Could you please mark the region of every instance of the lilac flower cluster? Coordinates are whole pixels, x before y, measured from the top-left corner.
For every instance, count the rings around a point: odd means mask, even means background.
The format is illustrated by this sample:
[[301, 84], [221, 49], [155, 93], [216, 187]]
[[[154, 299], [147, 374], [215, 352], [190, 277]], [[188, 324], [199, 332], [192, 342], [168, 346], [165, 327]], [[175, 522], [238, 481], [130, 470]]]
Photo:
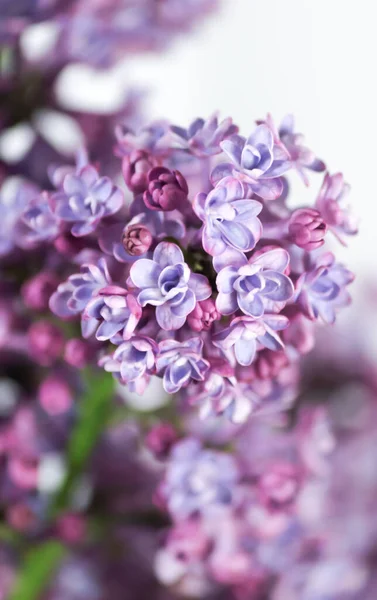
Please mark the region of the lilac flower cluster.
[[103, 351], [99, 364], [133, 390], [145, 391], [151, 376], [161, 377], [166, 393], [182, 393], [189, 403], [199, 405], [203, 414], [223, 414], [237, 422], [258, 411], [284, 408], [296, 392], [295, 361], [313, 345], [312, 321], [334, 322], [338, 311], [351, 302], [347, 287], [354, 277], [330, 252], [321, 249], [331, 231], [339, 238], [356, 231], [341, 201], [346, 190], [342, 175], [326, 175], [314, 207], [291, 209], [285, 194], [287, 173], [291, 169], [324, 171], [324, 165], [301, 148], [302, 137], [283, 127], [280, 137], [270, 117], [247, 138], [241, 136], [232, 121], [214, 116], [207, 120], [198, 119], [186, 129], [159, 122], [136, 133], [126, 129], [117, 129], [117, 155], [121, 156], [125, 182], [134, 199], [127, 209], [120, 189], [87, 163], [57, 179], [58, 191], [48, 194], [48, 205], [57, 227], [55, 246], [60, 250], [59, 238], [71, 235], [71, 243], [96, 258], [60, 284], [50, 300], [50, 309], [61, 318], [80, 316], [83, 336], [119, 346], [110, 354]]

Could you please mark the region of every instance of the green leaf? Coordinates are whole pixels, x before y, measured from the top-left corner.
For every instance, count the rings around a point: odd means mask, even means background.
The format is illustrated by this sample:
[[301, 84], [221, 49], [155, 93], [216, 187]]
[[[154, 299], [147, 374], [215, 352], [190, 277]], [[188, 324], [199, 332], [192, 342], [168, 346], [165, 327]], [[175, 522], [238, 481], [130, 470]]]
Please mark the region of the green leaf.
[[67, 467], [67, 474], [64, 482], [53, 503], [50, 513], [53, 518], [69, 505], [72, 493], [89, 459], [98, 439], [106, 425], [111, 411], [114, 389], [114, 380], [111, 375], [103, 371], [97, 371], [87, 370], [84, 375], [86, 386], [86, 393], [78, 402], [78, 418], [70, 439], [66, 455]]
[[31, 550], [25, 555], [24, 560], [17, 577], [13, 590], [10, 595], [9, 600], [34, 600], [38, 599], [50, 580], [58, 566], [66, 554], [66, 548], [60, 543], [56, 541], [47, 541]]

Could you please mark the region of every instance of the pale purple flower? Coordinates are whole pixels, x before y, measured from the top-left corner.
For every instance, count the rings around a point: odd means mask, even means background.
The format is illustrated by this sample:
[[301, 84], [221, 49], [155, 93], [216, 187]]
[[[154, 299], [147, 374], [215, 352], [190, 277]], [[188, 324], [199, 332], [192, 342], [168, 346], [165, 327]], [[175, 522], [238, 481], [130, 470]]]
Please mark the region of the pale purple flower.
[[236, 486], [240, 478], [239, 468], [231, 455], [213, 450], [203, 449], [200, 442], [195, 438], [187, 438], [174, 445], [170, 457], [164, 479], [159, 489], [159, 494], [168, 508], [169, 513], [178, 519], [185, 518], [195, 513], [204, 511], [213, 505], [230, 505], [234, 498]]
[[130, 281], [139, 291], [137, 298], [142, 308], [148, 304], [156, 306], [156, 319], [161, 328], [165, 330], [171, 330], [178, 329], [184, 325], [187, 316], [195, 307], [196, 302], [204, 300], [210, 296], [212, 291], [206, 277], [200, 274], [192, 273], [184, 260], [182, 252], [177, 245], [163, 241], [156, 248], [153, 254], [153, 259], [140, 259], [133, 264], [130, 271]]
[[112, 182], [108, 177], [100, 177], [96, 169], [90, 165], [86, 165], [74, 173], [69, 173], [64, 177], [62, 189], [50, 196], [50, 205], [53, 212], [58, 218], [71, 224], [71, 233], [78, 237], [90, 234], [95, 230], [102, 218], [109, 216], [117, 212], [122, 206], [124, 201], [123, 192], [117, 187]]
[[267, 200], [277, 199], [283, 191], [283, 184], [278, 178], [286, 172], [290, 167], [289, 157], [285, 149], [275, 143], [273, 135], [269, 127], [263, 124], [258, 126], [252, 134], [247, 139], [239, 135], [232, 136], [220, 144], [222, 149], [233, 163], [219, 164], [213, 171], [211, 177], [212, 183], [217, 183], [226, 176], [238, 177], [248, 182], [257, 195]]
[[204, 223], [202, 238], [204, 250], [212, 256], [222, 255], [227, 249], [235, 250], [240, 253], [252, 250], [261, 237], [262, 231], [262, 225], [257, 215], [262, 211], [262, 204], [255, 200], [250, 199], [250, 186], [236, 179], [230, 177], [225, 179], [208, 194], [201, 193], [196, 196], [194, 204], [194, 209], [197, 215]]
[[340, 309], [350, 304], [351, 298], [346, 288], [354, 279], [354, 275], [341, 264], [335, 262], [335, 257], [332, 253], [328, 252], [317, 258], [315, 262], [311, 263], [306, 271], [299, 279], [296, 285], [296, 299], [303, 310], [308, 317], [313, 320], [320, 318], [328, 324], [334, 323], [336, 318], [336, 312]]
[[195, 338], [191, 338], [183, 342], [180, 342], [170, 339], [160, 342], [156, 365], [158, 374], [163, 375], [163, 383], [165, 391], [170, 394], [174, 394], [183, 387], [187, 385], [192, 379], [196, 381], [203, 381], [210, 366], [208, 362], [202, 357], [203, 341], [200, 337]]
[[148, 126], [142, 128], [136, 133], [131, 129], [125, 125], [118, 125], [115, 130], [115, 134], [118, 142], [116, 152], [120, 156], [126, 156], [131, 155], [135, 151], [145, 151], [154, 156], [154, 157], [165, 156], [168, 152], [167, 139], [167, 135], [169, 131], [169, 123], [165, 121], [155, 121]]
[[277, 248], [260, 254], [256, 258], [252, 257], [249, 261], [244, 257], [243, 263], [240, 267], [232, 266], [223, 268], [217, 276], [216, 282], [219, 292], [216, 302], [217, 309], [224, 315], [230, 315], [239, 309], [247, 315], [256, 318], [262, 317], [265, 312], [274, 312], [277, 307], [281, 307], [293, 294], [293, 285], [291, 281], [284, 273], [289, 263], [289, 254], [283, 249]]
[[238, 317], [234, 319], [229, 326], [216, 334], [213, 339], [213, 343], [225, 352], [234, 347], [235, 358], [240, 365], [249, 366], [254, 360], [258, 347], [258, 343], [273, 350], [278, 350], [283, 348], [283, 344], [276, 331], [283, 329], [288, 326], [288, 319], [282, 315], [265, 315], [263, 321], [255, 319], [251, 317]]
[[320, 212], [310, 208], [303, 208], [293, 212], [290, 218], [288, 226], [289, 236], [290, 241], [300, 247], [307, 251], [315, 250], [324, 244], [324, 239], [327, 229], [327, 225]]
[[326, 173], [324, 180], [315, 205], [327, 225], [341, 243], [345, 245], [344, 236], [357, 234], [358, 229], [357, 220], [351, 213], [349, 207], [345, 202], [349, 192], [350, 186], [344, 182], [343, 174], [339, 173], [332, 175]]
[[82, 313], [91, 298], [99, 292], [99, 290], [110, 284], [111, 280], [105, 259], [101, 258], [96, 265], [86, 264], [81, 267], [81, 272], [70, 276], [66, 281], [59, 285], [55, 293], [51, 296], [49, 305], [52, 312], [61, 318], [66, 319]]
[[146, 381], [144, 377], [145, 373], [152, 374], [155, 372], [155, 367], [157, 348], [157, 344], [150, 338], [143, 336], [136, 335], [127, 341], [122, 342], [110, 356], [105, 356], [101, 358], [99, 364], [104, 367], [105, 371], [110, 372], [123, 384], [135, 383], [137, 392], [141, 394], [144, 392]]
[[114, 285], [110, 285], [99, 290], [97, 294], [89, 300], [83, 312], [83, 323], [84, 327], [83, 336], [88, 337], [96, 331], [96, 336], [97, 340], [102, 341], [110, 340], [114, 343], [119, 343], [123, 340], [128, 340], [132, 335], [142, 315], [142, 310], [135, 297], [126, 290], [120, 287]]
[[16, 226], [20, 216], [29, 203], [40, 194], [40, 190], [33, 184], [26, 182], [21, 182], [11, 179], [7, 179], [3, 184], [0, 191], [0, 256], [5, 255], [12, 251], [19, 241]]
[[197, 118], [189, 125], [188, 129], [176, 126], [170, 127], [172, 134], [171, 144], [173, 148], [184, 150], [200, 158], [209, 156], [221, 153], [220, 143], [238, 132], [238, 127], [234, 125], [231, 118], [227, 118], [219, 123], [217, 113], [205, 120], [201, 118]]
[[60, 222], [52, 212], [49, 205], [49, 194], [43, 191], [39, 196], [34, 198], [30, 201], [25, 209], [21, 214], [15, 228], [15, 233], [17, 237], [17, 244], [22, 248], [27, 249], [32, 248], [37, 245], [44, 242], [49, 242], [53, 240], [58, 236], [60, 229]]

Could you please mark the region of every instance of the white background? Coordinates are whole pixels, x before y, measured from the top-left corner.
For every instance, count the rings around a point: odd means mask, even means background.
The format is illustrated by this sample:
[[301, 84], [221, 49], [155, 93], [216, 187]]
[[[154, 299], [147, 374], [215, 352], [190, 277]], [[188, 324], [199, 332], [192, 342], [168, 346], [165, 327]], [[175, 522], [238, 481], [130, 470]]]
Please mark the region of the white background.
[[[360, 277], [365, 273], [374, 274], [377, 207], [376, 171], [377, 159], [377, 85], [377, 41], [376, 28], [377, 12], [374, 0], [263, 0], [223, 0], [221, 10], [208, 18], [195, 32], [183, 37], [161, 56], [136, 58], [126, 72], [133, 80], [152, 88], [146, 107], [148, 118], [166, 117], [178, 124], [186, 125], [195, 116], [207, 116], [218, 108], [223, 116], [232, 116], [245, 135], [252, 130], [254, 121], [270, 111], [278, 122], [287, 112], [295, 113], [298, 131], [305, 134], [307, 142], [327, 164], [331, 172], [342, 171], [352, 187], [351, 200], [355, 211], [360, 217], [360, 235], [350, 241], [349, 248], [341, 252], [342, 258], [355, 269]], [[321, 180], [321, 175], [314, 180], [311, 194], [315, 195]], [[295, 194], [306, 193], [296, 186]]]

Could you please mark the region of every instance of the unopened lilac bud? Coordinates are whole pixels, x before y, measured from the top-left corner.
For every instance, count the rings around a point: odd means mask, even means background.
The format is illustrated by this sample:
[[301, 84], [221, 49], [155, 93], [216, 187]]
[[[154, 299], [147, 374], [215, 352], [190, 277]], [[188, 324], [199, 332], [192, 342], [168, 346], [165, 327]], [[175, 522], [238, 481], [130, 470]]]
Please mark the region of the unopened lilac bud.
[[146, 445], [149, 449], [159, 460], [167, 457], [173, 444], [177, 441], [177, 433], [173, 427], [168, 423], [161, 423], [151, 428], [146, 437]]
[[37, 362], [43, 366], [49, 366], [53, 364], [62, 353], [64, 345], [64, 338], [60, 329], [48, 321], [40, 320], [31, 325], [28, 331], [28, 341], [30, 354]]
[[94, 357], [95, 349], [86, 341], [78, 338], [74, 338], [67, 341], [64, 351], [64, 360], [69, 364], [79, 369], [85, 368], [90, 361]]
[[78, 543], [83, 540], [86, 532], [86, 524], [85, 519], [82, 515], [71, 513], [67, 513], [59, 518], [56, 523], [57, 533], [60, 539], [69, 544], [74, 544]]
[[51, 272], [42, 272], [25, 282], [22, 288], [22, 295], [26, 306], [31, 309], [39, 311], [47, 310], [50, 297], [57, 287], [59, 282], [57, 278]]
[[59, 376], [51, 375], [44, 380], [41, 384], [38, 391], [38, 399], [40, 404], [45, 411], [47, 413], [52, 416], [63, 414], [69, 411], [74, 401], [70, 388], [66, 382]]
[[152, 243], [153, 239], [152, 234], [146, 226], [139, 224], [135, 224], [131, 226], [126, 228], [123, 234], [122, 239], [122, 243], [127, 253], [132, 256], [139, 256], [145, 254], [149, 249]]
[[148, 172], [157, 165], [156, 159], [150, 154], [144, 150], [134, 150], [131, 154], [123, 159], [122, 166], [122, 170], [125, 181], [130, 190], [134, 193], [137, 194], [143, 193], [148, 187]]
[[292, 215], [289, 222], [288, 228], [291, 241], [302, 249], [309, 251], [319, 248], [324, 244], [324, 237], [327, 230], [327, 226], [320, 214], [317, 210], [307, 208], [296, 210]]
[[214, 321], [220, 319], [221, 316], [219, 312], [217, 311], [215, 302], [210, 298], [203, 301], [197, 302], [195, 307], [193, 311], [189, 314], [187, 318], [187, 322], [191, 329], [197, 332], [203, 331], [208, 331]]
[[153, 210], [158, 210], [169, 211], [179, 209], [184, 205], [187, 200], [188, 192], [188, 187], [185, 177], [178, 171], [171, 171], [164, 167], [154, 167], [148, 174], [148, 189], [144, 192], [143, 199], [147, 207]]

